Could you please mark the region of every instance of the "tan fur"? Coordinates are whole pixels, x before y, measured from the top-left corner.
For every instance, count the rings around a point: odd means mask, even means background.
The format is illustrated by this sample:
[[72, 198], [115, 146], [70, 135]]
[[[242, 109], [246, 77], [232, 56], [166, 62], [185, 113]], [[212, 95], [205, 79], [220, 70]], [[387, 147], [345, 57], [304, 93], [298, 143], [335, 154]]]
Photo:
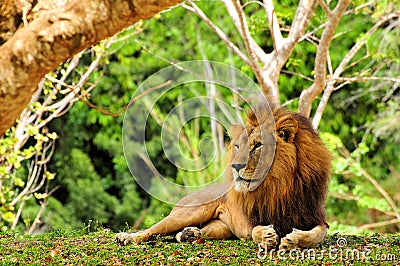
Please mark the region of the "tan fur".
[[[230, 132], [232, 138], [230, 152], [230, 162], [232, 169], [227, 176], [227, 183], [210, 187], [183, 198], [165, 219], [145, 230], [134, 233], [121, 233], [116, 236], [118, 242], [122, 244], [149, 240], [153, 235], [163, 235], [181, 231], [177, 236], [178, 241], [190, 241], [201, 236], [212, 239], [225, 239], [235, 237], [248, 240], [252, 238], [257, 243], [269, 248], [278, 244], [279, 239], [283, 239], [280, 248], [311, 247], [319, 244], [325, 237], [327, 225], [325, 221], [325, 201], [330, 169], [330, 155], [308, 120], [299, 114], [290, 112], [282, 108], [274, 108], [272, 112], [274, 122], [270, 119], [271, 115], [265, 106], [260, 105], [247, 114], [247, 126], [233, 125]], [[209, 202], [195, 207], [197, 202]], [[215, 200], [215, 195], [224, 195]]]

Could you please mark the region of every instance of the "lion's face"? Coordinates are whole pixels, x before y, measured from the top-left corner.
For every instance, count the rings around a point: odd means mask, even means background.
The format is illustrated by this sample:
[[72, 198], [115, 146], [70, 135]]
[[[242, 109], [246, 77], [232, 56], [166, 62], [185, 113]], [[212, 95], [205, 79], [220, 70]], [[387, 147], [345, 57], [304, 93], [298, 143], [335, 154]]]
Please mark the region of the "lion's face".
[[258, 122], [248, 121], [246, 127], [235, 125], [231, 127], [232, 145], [231, 168], [235, 191], [243, 193], [254, 191], [262, 184], [275, 163], [279, 164], [280, 160], [274, 160], [274, 157], [278, 155], [281, 151], [293, 148], [295, 149], [293, 142], [294, 137], [297, 130], [297, 121], [289, 117], [283, 117], [274, 123], [268, 122], [259, 124]]

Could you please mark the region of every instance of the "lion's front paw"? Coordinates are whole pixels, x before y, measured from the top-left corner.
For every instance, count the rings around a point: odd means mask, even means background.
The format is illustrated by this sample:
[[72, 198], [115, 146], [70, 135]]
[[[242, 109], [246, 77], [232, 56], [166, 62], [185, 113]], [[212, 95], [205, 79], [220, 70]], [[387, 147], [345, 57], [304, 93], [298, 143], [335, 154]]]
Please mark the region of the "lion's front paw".
[[176, 235], [176, 238], [178, 242], [192, 242], [198, 240], [201, 236], [201, 232], [199, 228], [195, 227], [185, 227], [183, 230]]
[[275, 231], [272, 224], [268, 226], [257, 226], [253, 228], [252, 233], [252, 238], [254, 242], [258, 244], [260, 248], [267, 249], [272, 249], [276, 247], [278, 243], [278, 236]]
[[300, 241], [307, 239], [309, 236], [308, 237], [309, 232], [308, 231], [304, 231], [293, 228], [293, 231], [285, 236], [286, 237], [282, 238], [279, 248], [280, 249], [286, 250], [290, 250], [298, 248], [301, 248]]
[[297, 248], [312, 248], [317, 246], [323, 242], [328, 228], [324, 225], [318, 225], [309, 231], [305, 231], [294, 229], [291, 233], [286, 235], [281, 241], [279, 248], [282, 249], [289, 250]]
[[120, 245], [126, 245], [130, 243], [138, 243], [142, 241], [146, 241], [147, 239], [143, 233], [141, 232], [130, 233], [126, 233], [122, 232], [124, 233], [117, 233], [116, 236], [116, 242]]

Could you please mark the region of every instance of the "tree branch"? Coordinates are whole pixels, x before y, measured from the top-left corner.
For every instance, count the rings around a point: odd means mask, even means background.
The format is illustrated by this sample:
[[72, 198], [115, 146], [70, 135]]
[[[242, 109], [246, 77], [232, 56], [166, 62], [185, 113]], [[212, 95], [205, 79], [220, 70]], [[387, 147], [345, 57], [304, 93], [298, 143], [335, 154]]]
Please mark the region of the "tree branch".
[[332, 12], [331, 11], [329, 8], [329, 6], [323, 1], [325, 0], [318, 0], [318, 2], [321, 7], [327, 15], [331, 15]]
[[358, 227], [358, 230], [364, 230], [366, 229], [380, 227], [389, 225], [397, 223], [400, 223], [400, 219], [396, 218], [394, 219], [393, 219], [385, 221], [375, 223], [365, 224]]
[[280, 29], [279, 23], [277, 18], [272, 0], [264, 0], [264, 7], [267, 14], [267, 17], [270, 28], [271, 35], [273, 40], [274, 48], [276, 50], [284, 44], [284, 40], [282, 35]]
[[316, 0], [301, 0], [298, 7], [289, 32], [289, 36], [288, 37], [289, 41], [287, 45], [290, 46], [286, 49], [288, 49], [295, 46], [300, 38], [304, 35], [306, 29], [309, 24], [310, 20], [313, 15], [316, 8], [318, 4]]
[[44, 13], [24, 27], [20, 28], [10, 39], [0, 47], [0, 65], [3, 69], [0, 73], [0, 136], [13, 125], [16, 119], [29, 101], [42, 77], [61, 63], [75, 54], [97, 43], [101, 40], [115, 34], [124, 28], [142, 19], [147, 19], [166, 8], [181, 2], [181, 0], [163, 0], [157, 1], [135, 0], [99, 0], [87, 1], [73, 0], [66, 5]]
[[[253, 48], [255, 54], [264, 65], [268, 60], [269, 57], [264, 51], [256, 42], [250, 34], [248, 29], [247, 24], [243, 10], [240, 4], [237, 0], [221, 0], [225, 5], [230, 16], [236, 28], [239, 32], [244, 40], [248, 42], [249, 46]], [[249, 55], [251, 56], [248, 50]]]
[[328, 81], [322, 97], [319, 103], [312, 122], [314, 128], [318, 128], [318, 126], [322, 117], [322, 114], [325, 108], [332, 93], [336, 90], [335, 86], [336, 82], [364, 82], [374, 80], [381, 80], [386, 81], [399, 82], [399, 78], [375, 77], [364, 77], [342, 78], [340, 77], [350, 62], [357, 53], [365, 44], [368, 38], [380, 27], [389, 21], [395, 18], [400, 17], [400, 11], [397, 11], [380, 19], [361, 39], [356, 42], [340, 63], [334, 72], [332, 76]]
[[[239, 1], [235, 0], [223, 0], [228, 11], [233, 21], [235, 26], [241, 35], [244, 42], [251, 61], [250, 65], [258, 81], [264, 95], [271, 104], [279, 104], [279, 92], [277, 83], [280, 67], [276, 67], [276, 63], [279, 58], [274, 57], [274, 53], [266, 54], [260, 46], [254, 40], [249, 31], [244, 12]], [[260, 61], [263, 66], [260, 66]]]
[[251, 63], [249, 59], [233, 42], [229, 40], [228, 36], [218, 27], [207, 17], [204, 13], [193, 1], [189, 0], [187, 2], [192, 6], [190, 7], [186, 5], [182, 4], [182, 7], [194, 13], [200, 17], [217, 35], [227, 46], [247, 64], [248, 64], [250, 67]]
[[[271, 102], [279, 103], [279, 94], [278, 83], [279, 75], [284, 65], [287, 61], [296, 45], [304, 35], [305, 31], [314, 12], [317, 6], [317, 1], [309, 0], [302, 0], [300, 2], [290, 29], [288, 38], [281, 38], [276, 27], [279, 25], [269, 25], [276, 28], [273, 29], [274, 38], [277, 40], [275, 49], [270, 55], [269, 53], [268, 61], [264, 63], [263, 74], [265, 82], [267, 82], [273, 97]], [[272, 2], [264, 1], [264, 7], [268, 15], [269, 14], [274, 13], [274, 7]], [[272, 17], [272, 24], [275, 19]]]
[[[268, 89], [265, 85], [264, 79], [259, 66], [259, 58], [260, 58], [257, 54], [256, 50], [261, 49], [252, 37], [249, 31], [245, 15], [239, 0], [234, 0], [230, 1], [224, 1], [227, 6], [228, 10], [231, 10], [230, 13], [235, 15], [231, 18], [236, 18], [239, 20], [234, 24], [237, 25], [238, 23], [238, 29], [241, 34], [245, 44], [248, 53], [250, 58], [251, 64], [252, 69], [256, 77], [259, 82], [261, 88], [265, 95], [269, 94]], [[233, 6], [234, 12], [232, 9]]]
[[300, 96], [299, 107], [299, 112], [308, 118], [310, 116], [311, 108], [312, 103], [317, 96], [321, 93], [324, 88], [326, 80], [326, 71], [327, 57], [329, 49], [334, 33], [341, 18], [346, 9], [350, 3], [350, 0], [340, 0], [334, 10], [328, 13], [327, 12], [328, 21], [324, 30], [321, 37], [320, 42], [317, 48], [315, 63], [315, 70], [314, 68], [315, 76], [314, 83], [308, 88], [302, 92]]
[[367, 171], [360, 167], [359, 170], [364, 177], [378, 190], [388, 203], [391, 208], [396, 215], [398, 221], [400, 221], [400, 214], [398, 208], [393, 200], [390, 196], [384, 189]]
[[351, 77], [353, 78], [345, 77], [337, 77], [339, 78], [334, 78], [330, 79], [330, 80], [338, 82], [350, 82], [348, 83], [356, 82], [360, 82], [379, 81], [384, 81], [391, 82], [400, 83], [400, 78], [398, 78], [392, 77], [394, 78], [388, 77]]

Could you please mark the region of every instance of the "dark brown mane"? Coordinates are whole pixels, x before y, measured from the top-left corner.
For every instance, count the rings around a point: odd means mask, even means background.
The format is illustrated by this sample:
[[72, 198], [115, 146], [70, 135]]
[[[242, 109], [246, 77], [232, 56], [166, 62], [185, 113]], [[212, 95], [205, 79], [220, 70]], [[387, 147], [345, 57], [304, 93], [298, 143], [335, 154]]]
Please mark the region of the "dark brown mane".
[[[278, 107], [271, 110], [276, 124], [283, 118], [289, 117], [297, 121], [298, 128], [291, 145], [277, 143], [273, 164], [263, 183], [254, 192], [242, 193], [231, 190], [228, 195], [228, 200], [234, 201], [244, 212], [252, 226], [273, 224], [277, 234], [281, 237], [291, 232], [293, 228], [304, 230], [311, 230], [315, 225], [325, 224], [325, 203], [327, 187], [331, 166], [331, 156], [308, 119], [299, 114]], [[251, 133], [250, 129], [268, 122], [269, 115], [265, 106], [257, 106], [254, 111], [247, 112], [248, 123], [245, 128]]]

